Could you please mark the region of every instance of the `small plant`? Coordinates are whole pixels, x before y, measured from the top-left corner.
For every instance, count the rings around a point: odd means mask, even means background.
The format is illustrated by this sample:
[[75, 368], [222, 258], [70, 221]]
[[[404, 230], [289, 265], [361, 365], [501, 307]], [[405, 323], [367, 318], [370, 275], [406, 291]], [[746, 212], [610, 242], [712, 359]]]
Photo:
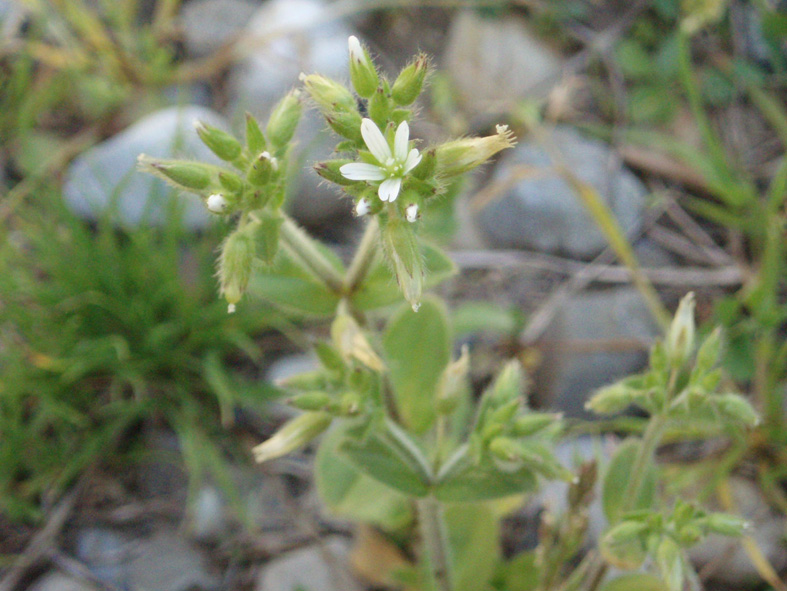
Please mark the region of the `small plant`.
[[[413, 589], [463, 590], [480, 589], [597, 589], [610, 563], [620, 568], [639, 568], [650, 556], [656, 575], [637, 574], [611, 582], [609, 589], [651, 588], [678, 591], [695, 576], [682, 551], [711, 532], [739, 536], [744, 524], [733, 516], [711, 513], [683, 501], [665, 509], [658, 501], [654, 454], [663, 437], [692, 425], [716, 433], [754, 425], [758, 416], [739, 394], [717, 392], [721, 375], [715, 367], [720, 349], [720, 333], [712, 333], [695, 353], [694, 297], [684, 298], [664, 340], [653, 347], [649, 371], [602, 390], [588, 403], [591, 409], [608, 414], [636, 405], [650, 414], [644, 434], [620, 444], [604, 475], [603, 502], [609, 526], [599, 549], [577, 565], [572, 561], [582, 544], [595, 472], [587, 466], [577, 476], [556, 459], [553, 449], [563, 430], [560, 416], [530, 410], [524, 397], [525, 380], [518, 362], [508, 362], [478, 399], [472, 396], [466, 379], [471, 357], [466, 349], [452, 357], [452, 336], [444, 304], [423, 291], [454, 271], [448, 257], [420, 235], [422, 220], [443, 197], [452, 181], [515, 143], [509, 129], [501, 124], [494, 135], [422, 147], [409, 138], [412, 107], [428, 77], [429, 61], [420, 54], [391, 82], [378, 72], [367, 50], [352, 36], [349, 41], [352, 90], [318, 74], [302, 75], [303, 88], [341, 139], [336, 148], [339, 158], [318, 163], [315, 170], [351, 197], [355, 214], [367, 220], [364, 235], [347, 269], [327, 248], [308, 236], [281, 209], [285, 193], [285, 165], [304, 93], [294, 89], [274, 108], [265, 130], [248, 115], [245, 142], [201, 123], [196, 129], [207, 146], [230, 166], [140, 158], [141, 168], [201, 197], [210, 211], [235, 223], [222, 247], [218, 265], [221, 290], [232, 312], [247, 306], [243, 294], [255, 293], [313, 314], [333, 316], [330, 339], [315, 346], [321, 368], [285, 380], [291, 405], [304, 411], [252, 451], [258, 462], [273, 460], [311, 442], [323, 433], [315, 464], [318, 487], [327, 505], [337, 512], [399, 532], [417, 523], [421, 530], [418, 565], [398, 570], [398, 581]], [[527, 584], [517, 584], [515, 569], [501, 563], [497, 539], [499, 517], [508, 498], [535, 490], [540, 480], [569, 481], [569, 514], [545, 518], [539, 549], [514, 560], [527, 574]], [[407, 301], [379, 329], [381, 313], [401, 296]]]

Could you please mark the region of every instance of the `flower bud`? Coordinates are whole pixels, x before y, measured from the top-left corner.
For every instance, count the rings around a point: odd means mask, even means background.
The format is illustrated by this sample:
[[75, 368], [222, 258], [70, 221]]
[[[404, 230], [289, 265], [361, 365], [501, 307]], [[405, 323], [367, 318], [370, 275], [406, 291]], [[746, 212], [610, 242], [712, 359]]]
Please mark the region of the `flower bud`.
[[360, 130], [362, 119], [361, 115], [356, 111], [351, 111], [347, 112], [340, 112], [325, 114], [326, 123], [338, 134], [354, 142], [361, 141], [362, 137]]
[[368, 103], [368, 108], [369, 116], [380, 128], [384, 128], [386, 124], [391, 117], [392, 111], [392, 104], [389, 96], [383, 87], [378, 87], [372, 95]]
[[421, 93], [429, 68], [428, 59], [425, 54], [419, 54], [410, 64], [403, 69], [395, 81], [391, 90], [392, 97], [397, 104], [401, 106], [405, 106], [409, 105], [415, 101]]
[[436, 401], [437, 412], [441, 414], [446, 414], [452, 412], [458, 404], [463, 393], [467, 387], [467, 376], [469, 369], [469, 355], [467, 346], [462, 347], [460, 358], [449, 363], [443, 372], [437, 386]]
[[656, 550], [656, 561], [662, 578], [666, 584], [668, 589], [675, 590], [684, 589], [685, 569], [684, 560], [682, 550], [675, 540], [666, 536], [661, 539]]
[[212, 194], [207, 198], [206, 203], [208, 210], [216, 214], [224, 214], [228, 206], [228, 202], [222, 194], [216, 193], [217, 194]]
[[252, 114], [247, 112], [246, 115], [246, 140], [248, 151], [252, 154], [258, 154], [266, 149], [266, 141], [257, 121]]
[[367, 50], [362, 46], [357, 37], [351, 35], [348, 39], [348, 45], [350, 57], [350, 75], [353, 86], [358, 95], [364, 98], [369, 98], [376, 92], [379, 82], [379, 78], [376, 70]]
[[346, 113], [357, 112], [357, 106], [356, 101], [351, 92], [341, 84], [321, 75], [317, 74], [307, 75], [301, 74], [300, 78], [309, 94], [317, 104], [320, 110], [325, 116], [334, 115], [341, 113]]
[[263, 186], [269, 182], [274, 172], [278, 171], [278, 162], [276, 158], [271, 156], [269, 152], [264, 151], [255, 159], [250, 168], [247, 177], [249, 182], [256, 186]]
[[328, 181], [341, 186], [348, 186], [358, 182], [347, 179], [340, 171], [341, 166], [354, 162], [353, 160], [345, 159], [334, 159], [336, 160], [331, 160], [319, 162], [314, 165], [314, 169], [318, 175]]
[[242, 147], [235, 137], [220, 129], [200, 121], [195, 121], [194, 125], [198, 135], [205, 145], [217, 156], [223, 160], [230, 162], [234, 161], [241, 153]]
[[327, 429], [332, 421], [331, 415], [325, 412], [307, 412], [287, 422], [270, 439], [252, 449], [256, 462], [261, 463], [285, 455], [298, 448], [304, 446]]
[[382, 245], [385, 256], [393, 268], [399, 286], [405, 298], [411, 305], [414, 311], [418, 310], [423, 289], [424, 277], [424, 264], [423, 257], [412, 229], [409, 224], [403, 223], [399, 217], [392, 216], [381, 230]]
[[490, 403], [494, 407], [501, 406], [513, 400], [519, 400], [524, 384], [524, 378], [521, 365], [517, 360], [510, 360], [504, 367], [498, 375], [488, 395]]
[[712, 397], [713, 402], [721, 415], [730, 422], [734, 423], [741, 424], [747, 427], [755, 427], [761, 422], [758, 414], [747, 400], [738, 394], [728, 394], [720, 394]]
[[418, 205], [413, 203], [409, 205], [405, 208], [405, 218], [409, 223], [413, 223], [417, 221], [420, 216], [419, 211]]
[[332, 397], [324, 392], [319, 391], [315, 392], [307, 392], [295, 395], [286, 401], [289, 405], [300, 410], [307, 411], [317, 411], [324, 410], [332, 403]]
[[634, 392], [631, 388], [620, 382], [608, 386], [600, 389], [585, 403], [585, 409], [593, 412], [597, 414], [612, 414], [621, 412], [627, 409], [632, 403], [634, 399]]
[[553, 414], [547, 413], [528, 413], [517, 416], [514, 420], [510, 428], [512, 435], [520, 437], [525, 437], [533, 435], [543, 430], [556, 422], [561, 420], [563, 414], [557, 413]]
[[296, 90], [292, 90], [274, 107], [269, 119], [266, 130], [268, 139], [273, 146], [273, 149], [279, 149], [285, 147], [292, 139], [301, 116], [302, 109], [300, 99], [300, 91]]
[[750, 525], [745, 520], [738, 516], [724, 513], [712, 513], [703, 520], [709, 531], [715, 533], [726, 536], [735, 537], [740, 537]]
[[255, 212], [253, 216], [255, 221], [254, 226], [254, 234], [256, 245], [256, 255], [266, 264], [271, 264], [278, 250], [281, 223], [283, 223], [283, 217], [276, 211], [272, 212], [266, 209]]
[[239, 229], [232, 233], [223, 243], [219, 264], [220, 291], [230, 305], [234, 305], [240, 300], [248, 285], [252, 270], [255, 254], [255, 242], [252, 234], [253, 229], [248, 226]]
[[507, 472], [512, 472], [522, 467], [522, 462], [520, 457], [521, 445], [516, 441], [506, 437], [496, 437], [490, 443], [488, 448], [490, 453], [495, 461], [495, 465], [500, 469]]
[[480, 138], [465, 138], [448, 142], [436, 147], [436, 170], [438, 174], [449, 177], [462, 174], [484, 163], [501, 150], [513, 147], [516, 143], [512, 133], [506, 125], [497, 125], [497, 134]]
[[354, 213], [356, 217], [361, 217], [366, 215], [370, 212], [371, 208], [371, 203], [368, 199], [364, 197], [359, 200], [355, 205], [354, 209]]
[[162, 178], [176, 187], [192, 191], [200, 191], [206, 189], [211, 181], [211, 166], [200, 163], [182, 160], [165, 160], [153, 159], [143, 154], [138, 157], [138, 162], [141, 169]]
[[694, 316], [695, 304], [694, 293], [690, 292], [681, 300], [666, 337], [665, 345], [671, 365], [675, 368], [681, 367], [686, 363], [693, 352], [695, 344], [695, 320]]
[[243, 180], [235, 173], [228, 171], [222, 171], [218, 173], [218, 179], [221, 186], [231, 193], [239, 194], [243, 191], [244, 185]]
[[352, 358], [356, 359], [369, 368], [375, 371], [384, 371], [384, 363], [374, 350], [356, 321], [349, 314], [338, 314], [331, 327], [331, 335], [334, 343], [344, 359], [348, 362]]

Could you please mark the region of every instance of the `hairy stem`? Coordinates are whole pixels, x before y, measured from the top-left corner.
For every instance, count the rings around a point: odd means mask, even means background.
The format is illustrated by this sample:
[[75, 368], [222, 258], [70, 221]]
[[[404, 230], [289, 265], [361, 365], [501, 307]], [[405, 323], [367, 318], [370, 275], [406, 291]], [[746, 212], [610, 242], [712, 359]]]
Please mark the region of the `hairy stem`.
[[328, 259], [316, 246], [314, 242], [290, 217], [285, 215], [281, 228], [281, 240], [286, 247], [320, 279], [324, 282], [329, 289], [337, 293], [342, 293], [343, 287], [343, 279], [341, 274], [331, 263]]
[[344, 280], [343, 289], [345, 295], [351, 295], [358, 287], [362, 282], [369, 270], [377, 251], [378, 235], [379, 224], [376, 216], [373, 216], [367, 223], [362, 238], [356, 251]]
[[439, 501], [431, 496], [417, 500], [418, 516], [434, 586], [437, 591], [452, 591], [451, 572], [449, 549], [449, 543], [441, 505]]

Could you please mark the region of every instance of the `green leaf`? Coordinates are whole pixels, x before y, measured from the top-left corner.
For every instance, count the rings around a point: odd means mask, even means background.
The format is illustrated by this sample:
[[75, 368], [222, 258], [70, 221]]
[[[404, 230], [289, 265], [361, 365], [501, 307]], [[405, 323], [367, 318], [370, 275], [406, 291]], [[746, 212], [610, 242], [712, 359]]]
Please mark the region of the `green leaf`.
[[473, 591], [486, 588], [495, 572], [500, 560], [499, 533], [499, 522], [488, 505], [471, 504], [457, 504], [446, 507], [444, 514], [447, 527], [454, 568], [453, 575], [453, 590], [458, 591]]
[[[355, 306], [361, 310], [370, 310], [390, 305], [401, 301], [401, 296], [396, 287], [396, 282], [387, 262], [379, 256], [363, 282], [354, 293], [352, 299]], [[424, 286], [427, 289], [435, 286], [456, 273], [456, 267], [453, 262], [442, 249], [428, 242], [421, 240], [421, 249], [426, 270], [426, 274]]]
[[498, 569], [495, 579], [495, 589], [509, 589], [519, 591], [534, 591], [538, 588], [539, 582], [539, 566], [536, 559], [536, 553], [533, 551], [527, 551], [519, 554], [502, 564]]
[[294, 262], [288, 254], [281, 250], [277, 253], [274, 263], [270, 268], [258, 268], [251, 278], [247, 292], [249, 295], [263, 298], [291, 312], [321, 317], [331, 317], [335, 311], [339, 298], [322, 283], [316, 280], [313, 275]]
[[346, 430], [344, 438], [337, 449], [356, 467], [369, 476], [399, 492], [415, 497], [424, 497], [429, 491], [431, 478], [429, 465], [417, 444], [408, 434], [391, 421], [386, 420], [374, 426], [369, 434], [366, 425]]
[[417, 433], [423, 433], [431, 426], [435, 418], [435, 398], [437, 385], [444, 369], [450, 360], [451, 340], [446, 310], [441, 302], [435, 298], [425, 297], [417, 314], [405, 304], [391, 320], [383, 339], [383, 347], [399, 412], [405, 425]]
[[642, 573], [634, 573], [620, 576], [605, 583], [600, 589], [600, 591], [668, 591], [666, 584], [658, 577], [654, 575]]
[[490, 457], [486, 457], [475, 463], [466, 446], [457, 451], [453, 458], [449, 459], [440, 475], [433, 491], [436, 498], [446, 502], [472, 502], [493, 500], [530, 491], [536, 487], [536, 478], [533, 472], [525, 468], [510, 472], [501, 471]]
[[[622, 517], [622, 509], [628, 501], [624, 496], [632, 471], [633, 465], [641, 443], [639, 439], [627, 439], [618, 448], [609, 463], [603, 483], [602, 498], [603, 509], [609, 523], [615, 524]], [[655, 500], [656, 486], [656, 473], [655, 464], [651, 461], [644, 478], [637, 498], [634, 503], [630, 503], [625, 507], [631, 511], [651, 508]]]
[[314, 465], [316, 486], [321, 498], [331, 511], [337, 515], [379, 526], [386, 530], [391, 531], [402, 529], [412, 522], [413, 516], [409, 500], [406, 496], [365, 474], [341, 456], [338, 449], [345, 436], [346, 427], [330, 430], [323, 438], [318, 449]]
[[483, 301], [475, 301], [462, 304], [453, 311], [452, 320], [455, 335], [462, 335], [482, 332], [489, 334], [508, 336], [515, 335], [522, 326], [522, 316], [517, 308], [502, 308], [498, 305]]

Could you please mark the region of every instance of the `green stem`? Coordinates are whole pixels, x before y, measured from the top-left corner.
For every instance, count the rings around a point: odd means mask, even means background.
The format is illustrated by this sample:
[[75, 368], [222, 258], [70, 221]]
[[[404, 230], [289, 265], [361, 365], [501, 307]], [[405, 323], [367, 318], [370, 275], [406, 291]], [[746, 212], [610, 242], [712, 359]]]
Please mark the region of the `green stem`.
[[432, 496], [416, 500], [418, 515], [434, 588], [438, 591], [452, 591], [449, 549], [449, 543], [440, 502]]
[[360, 243], [354, 255], [343, 284], [343, 290], [346, 295], [350, 295], [355, 291], [365, 278], [377, 253], [378, 233], [379, 224], [376, 216], [374, 216], [368, 221]]
[[285, 215], [280, 231], [281, 240], [302, 263], [320, 279], [324, 282], [329, 289], [340, 294], [343, 289], [343, 279], [341, 274], [328, 259], [316, 246], [313, 240], [289, 217]]

